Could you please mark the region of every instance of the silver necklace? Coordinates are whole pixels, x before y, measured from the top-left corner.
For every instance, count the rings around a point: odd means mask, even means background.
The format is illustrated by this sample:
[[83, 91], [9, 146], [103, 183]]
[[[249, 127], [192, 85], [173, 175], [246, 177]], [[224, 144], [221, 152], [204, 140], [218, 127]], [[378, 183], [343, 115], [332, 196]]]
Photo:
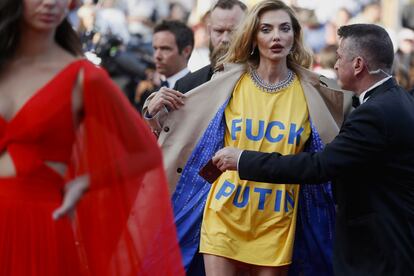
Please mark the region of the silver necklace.
[[277, 83], [268, 83], [261, 79], [257, 72], [257, 70], [253, 68], [250, 68], [249, 73], [253, 81], [256, 86], [257, 87], [263, 91], [269, 93], [275, 93], [287, 87], [293, 82], [295, 75], [289, 68], [288, 70], [288, 74], [287, 78]]

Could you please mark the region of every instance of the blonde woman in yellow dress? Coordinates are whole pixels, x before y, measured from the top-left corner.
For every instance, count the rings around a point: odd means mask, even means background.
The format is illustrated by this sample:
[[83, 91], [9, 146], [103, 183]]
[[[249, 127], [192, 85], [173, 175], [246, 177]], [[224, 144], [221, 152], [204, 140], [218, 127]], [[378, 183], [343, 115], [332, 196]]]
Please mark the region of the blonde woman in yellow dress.
[[[276, 151], [285, 154], [293, 154], [303, 151], [312, 134], [315, 141], [319, 135], [338, 132], [337, 125], [321, 99], [320, 83], [318, 77], [313, 75], [304, 68], [310, 66], [311, 56], [303, 46], [301, 28], [292, 10], [281, 1], [266, 0], [254, 5], [243, 25], [237, 32], [227, 55], [223, 58], [222, 63], [237, 63], [245, 65], [245, 69], [234, 88], [230, 99], [224, 111], [225, 125], [224, 146], [231, 146], [243, 149], [271, 152]], [[290, 185], [261, 183], [240, 180], [237, 172], [227, 170], [213, 183], [206, 202], [201, 231], [200, 252], [204, 254], [204, 262], [207, 275], [236, 275], [240, 269], [248, 270], [253, 275], [287, 275], [292, 260], [297, 218], [300, 185]], [[331, 245], [327, 242], [325, 266], [314, 272], [301, 270], [306, 275], [331, 275], [330, 258]], [[333, 223], [333, 203], [330, 207], [328, 220]], [[332, 97], [341, 97], [340, 93], [330, 92]], [[325, 111], [327, 118], [320, 118]], [[312, 86], [312, 78], [318, 80]], [[342, 107], [342, 102], [336, 106]], [[323, 107], [318, 109], [319, 103]]]

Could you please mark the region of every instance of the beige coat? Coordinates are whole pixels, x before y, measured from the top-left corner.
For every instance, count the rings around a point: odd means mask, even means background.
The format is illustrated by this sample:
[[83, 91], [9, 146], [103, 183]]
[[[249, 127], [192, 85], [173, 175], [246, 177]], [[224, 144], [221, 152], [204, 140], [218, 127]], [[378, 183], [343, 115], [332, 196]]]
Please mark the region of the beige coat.
[[[164, 163], [169, 184], [169, 191], [173, 193], [182, 171], [189, 157], [208, 125], [215, 115], [220, 107], [231, 95], [239, 79], [246, 70], [245, 66], [237, 64], [228, 64], [223, 71], [216, 74], [212, 80], [186, 93], [185, 104], [181, 109], [172, 112], [160, 111], [154, 118], [147, 120], [153, 130], [159, 133], [158, 141], [163, 153]], [[344, 106], [344, 96], [343, 91], [332, 89], [324, 86], [329, 80], [301, 67], [296, 67], [294, 71], [298, 74], [307, 102], [310, 116], [322, 140], [325, 144], [330, 142], [338, 133], [344, 117], [344, 110], [348, 110], [348, 104]], [[149, 102], [155, 94], [152, 94], [145, 103], [143, 109], [144, 115]]]

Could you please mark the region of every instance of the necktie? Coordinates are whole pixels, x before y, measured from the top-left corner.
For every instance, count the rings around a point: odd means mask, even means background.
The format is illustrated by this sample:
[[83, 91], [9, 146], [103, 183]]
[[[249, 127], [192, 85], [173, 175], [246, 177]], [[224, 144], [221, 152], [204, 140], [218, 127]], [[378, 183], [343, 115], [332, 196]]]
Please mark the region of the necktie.
[[160, 85], [161, 87], [165, 87], [169, 88], [169, 84], [167, 80], [163, 81], [161, 81]]

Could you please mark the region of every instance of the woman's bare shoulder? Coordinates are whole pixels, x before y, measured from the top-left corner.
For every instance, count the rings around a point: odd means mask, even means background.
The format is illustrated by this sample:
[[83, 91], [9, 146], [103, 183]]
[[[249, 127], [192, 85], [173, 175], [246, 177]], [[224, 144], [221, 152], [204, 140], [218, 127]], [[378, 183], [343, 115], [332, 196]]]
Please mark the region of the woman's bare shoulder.
[[84, 59], [84, 57], [79, 55], [74, 55], [65, 49], [64, 49], [58, 45], [54, 45], [48, 50], [48, 55], [44, 58], [42, 62], [37, 63], [38, 67], [43, 67], [44, 70], [53, 71], [57, 72], [68, 66], [73, 63], [81, 59]]

